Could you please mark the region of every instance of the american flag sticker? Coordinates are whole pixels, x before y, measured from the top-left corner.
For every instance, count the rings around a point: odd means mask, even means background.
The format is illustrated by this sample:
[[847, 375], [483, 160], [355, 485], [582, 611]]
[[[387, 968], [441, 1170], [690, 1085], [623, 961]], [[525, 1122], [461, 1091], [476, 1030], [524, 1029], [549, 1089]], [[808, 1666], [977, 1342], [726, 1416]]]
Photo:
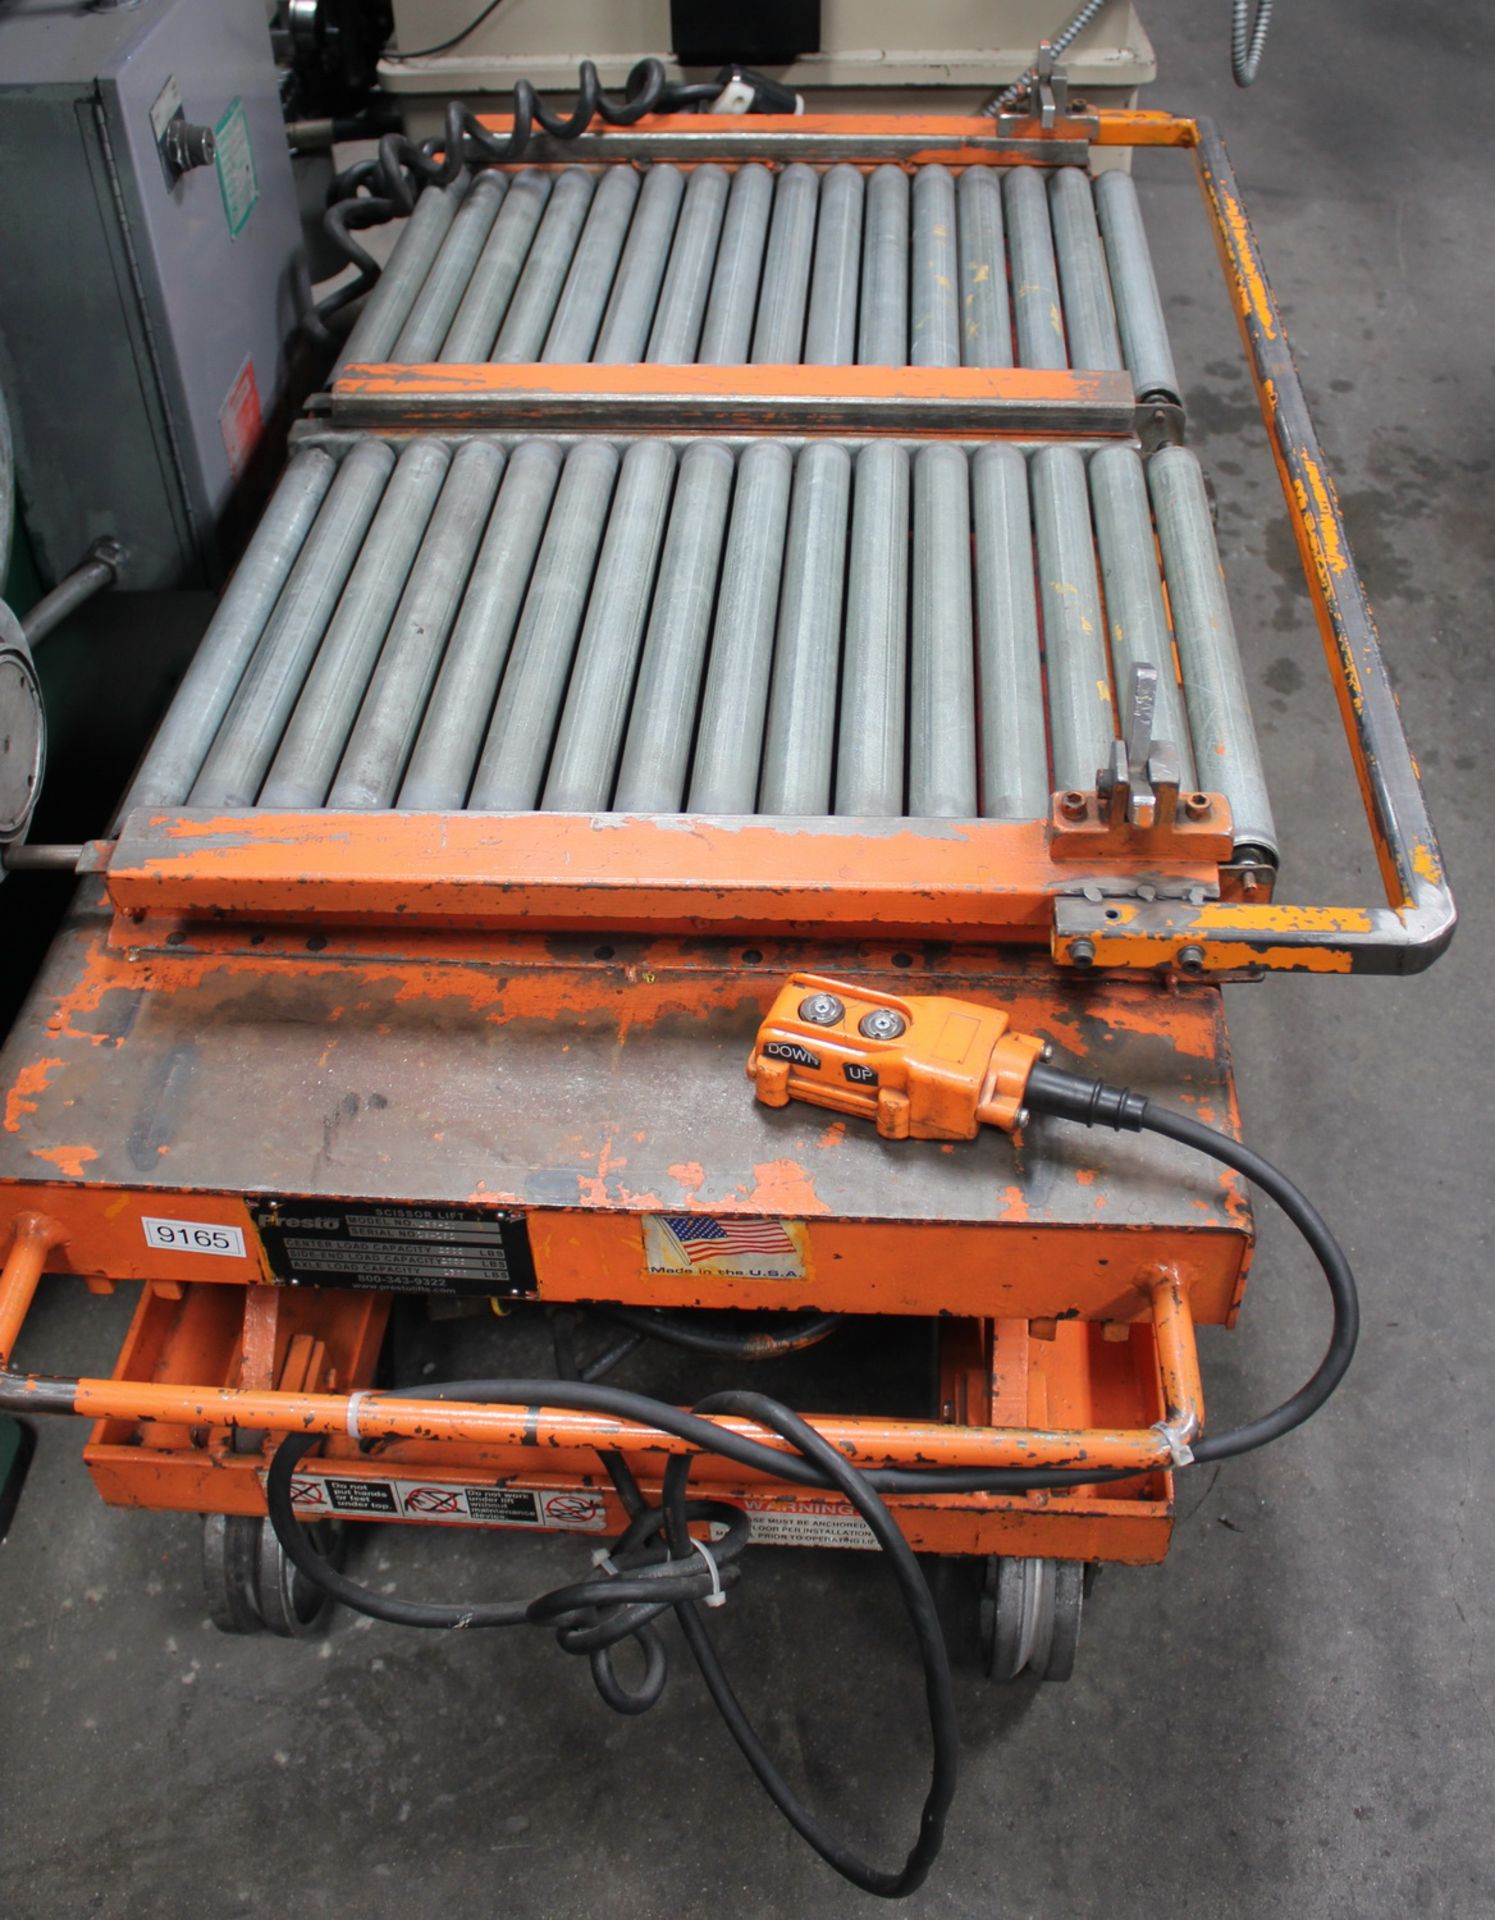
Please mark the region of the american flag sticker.
[[806, 1271], [804, 1222], [770, 1218], [718, 1218], [702, 1214], [643, 1216], [643, 1239], [646, 1269], [655, 1273], [689, 1273], [784, 1279], [804, 1277]]

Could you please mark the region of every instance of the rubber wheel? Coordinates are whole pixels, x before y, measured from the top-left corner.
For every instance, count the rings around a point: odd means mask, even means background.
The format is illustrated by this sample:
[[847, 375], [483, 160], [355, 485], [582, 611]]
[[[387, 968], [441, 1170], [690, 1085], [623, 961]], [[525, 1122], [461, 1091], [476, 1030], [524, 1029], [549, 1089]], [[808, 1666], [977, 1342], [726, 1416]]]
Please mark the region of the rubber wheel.
[[1085, 1584], [1085, 1563], [1069, 1561], [1052, 1562], [1053, 1578], [1052, 1626], [1046, 1660], [1039, 1674], [1040, 1679], [1057, 1682], [1068, 1681], [1073, 1672], [1081, 1631]]
[[984, 1569], [980, 1607], [980, 1628], [984, 1668], [993, 1679], [1011, 1682], [1025, 1672], [1044, 1680], [1065, 1681], [1072, 1675], [1078, 1644], [1083, 1608], [1085, 1573], [1084, 1563], [992, 1555]]
[[214, 1626], [224, 1633], [243, 1635], [265, 1630], [258, 1603], [258, 1559], [262, 1522], [255, 1516], [211, 1514], [204, 1517], [202, 1532], [202, 1575], [208, 1614]]
[[[267, 1631], [285, 1638], [306, 1638], [318, 1632], [332, 1606], [331, 1597], [313, 1583], [287, 1558], [268, 1520], [253, 1523], [259, 1528], [255, 1567], [255, 1586], [258, 1616]], [[341, 1527], [325, 1521], [311, 1529], [312, 1544], [322, 1556], [337, 1566], [342, 1561], [344, 1546]]]

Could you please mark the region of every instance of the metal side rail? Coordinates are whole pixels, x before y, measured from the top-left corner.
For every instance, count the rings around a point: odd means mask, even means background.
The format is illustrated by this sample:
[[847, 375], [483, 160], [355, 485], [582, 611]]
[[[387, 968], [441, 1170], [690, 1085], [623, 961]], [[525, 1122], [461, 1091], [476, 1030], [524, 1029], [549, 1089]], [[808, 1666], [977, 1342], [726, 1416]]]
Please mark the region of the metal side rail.
[[1283, 323], [1223, 140], [1210, 121], [1137, 111], [1100, 116], [1099, 144], [1177, 146], [1191, 151], [1233, 300], [1371, 827], [1386, 892], [1386, 905], [1305, 905], [1210, 901], [1199, 904], [1137, 900], [1100, 906], [1082, 899], [1058, 902], [1053, 953], [1071, 963], [1078, 952], [1095, 966], [1154, 966], [1190, 946], [1212, 973], [1248, 967], [1319, 972], [1413, 973], [1425, 969], [1446, 949], [1456, 925], [1456, 911], [1372, 615]]

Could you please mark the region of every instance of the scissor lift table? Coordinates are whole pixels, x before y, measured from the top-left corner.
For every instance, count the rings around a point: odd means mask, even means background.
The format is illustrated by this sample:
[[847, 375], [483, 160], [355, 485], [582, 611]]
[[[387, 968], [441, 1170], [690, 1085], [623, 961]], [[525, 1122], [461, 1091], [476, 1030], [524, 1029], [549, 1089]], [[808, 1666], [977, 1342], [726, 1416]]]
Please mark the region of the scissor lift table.
[[[214, 1515], [227, 1623], [295, 1629], [307, 1616], [271, 1551], [230, 1591], [281, 1435], [325, 1434], [293, 1485], [302, 1516], [617, 1533], [626, 1519], [598, 1451], [622, 1454], [652, 1498], [679, 1437], [596, 1413], [391, 1396], [376, 1385], [392, 1298], [407, 1292], [555, 1305], [936, 1319], [940, 1381], [926, 1418], [809, 1417], [860, 1465], [1127, 1468], [1132, 1478], [1063, 1492], [892, 1495], [897, 1524], [922, 1551], [999, 1558], [1004, 1664], [1067, 1671], [1083, 1563], [1161, 1560], [1172, 1524], [1172, 1472], [1205, 1419], [1193, 1327], [1234, 1321], [1252, 1248], [1245, 1183], [1155, 1137], [1099, 1140], [1038, 1119], [1007, 1140], [885, 1142], [862, 1120], [756, 1103], [742, 1070], [762, 1017], [793, 970], [1004, 1007], [1063, 1062], [1238, 1131], [1219, 983], [1273, 972], [1416, 971], [1447, 943], [1454, 914], [1369, 613], [1273, 297], [1221, 142], [1207, 124], [1154, 111], [1027, 118], [643, 120], [425, 191], [330, 386], [299, 425], [285, 478], [111, 831], [88, 849], [76, 905], [4, 1053], [0, 1188], [14, 1235], [0, 1288], [4, 1404], [90, 1418], [87, 1462], [106, 1500]], [[1129, 175], [1087, 172], [1098, 148], [1164, 146], [1195, 167], [1234, 303], [1385, 879], [1384, 903], [1301, 906], [1273, 898], [1292, 840], [1272, 819], [1209, 518]], [[10, 1358], [44, 1270], [140, 1291], [112, 1379], [43, 1379]], [[867, 1544], [845, 1500], [708, 1460], [692, 1484], [750, 1513], [754, 1538], [786, 1544]]]

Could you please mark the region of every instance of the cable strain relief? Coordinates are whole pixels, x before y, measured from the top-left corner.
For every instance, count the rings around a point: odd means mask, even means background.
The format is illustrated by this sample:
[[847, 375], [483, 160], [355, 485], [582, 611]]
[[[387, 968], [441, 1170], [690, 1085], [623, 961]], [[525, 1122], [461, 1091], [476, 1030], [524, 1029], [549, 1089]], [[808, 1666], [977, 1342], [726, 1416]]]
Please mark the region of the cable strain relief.
[[1140, 1131], [1145, 1122], [1147, 1100], [1127, 1089], [1111, 1087], [1101, 1080], [1074, 1075], [1038, 1062], [1031, 1070], [1023, 1101], [1033, 1111], [1051, 1114], [1088, 1126], [1105, 1125], [1117, 1130]]

